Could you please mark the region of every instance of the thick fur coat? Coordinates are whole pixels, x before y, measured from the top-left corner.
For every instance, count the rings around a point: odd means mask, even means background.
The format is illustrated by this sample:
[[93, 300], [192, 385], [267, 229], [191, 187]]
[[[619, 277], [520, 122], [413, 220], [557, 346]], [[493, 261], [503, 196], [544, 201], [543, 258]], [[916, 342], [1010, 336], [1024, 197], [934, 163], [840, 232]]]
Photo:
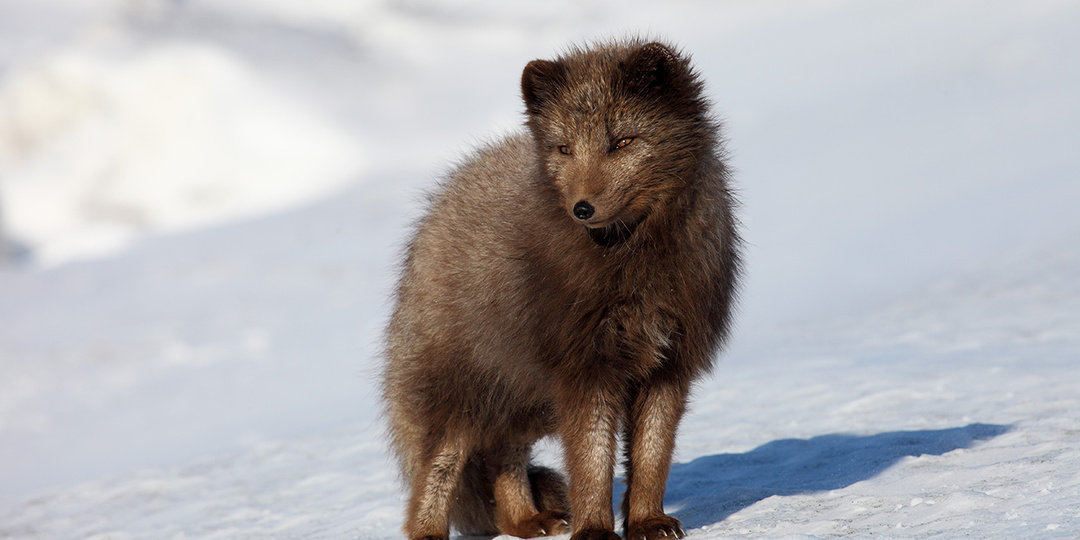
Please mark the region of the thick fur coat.
[[[556, 59], [529, 62], [521, 78], [528, 130], [481, 149], [451, 173], [435, 194], [407, 249], [387, 338], [383, 388], [390, 435], [409, 493], [404, 532], [411, 538], [447, 538], [451, 525], [461, 532], [529, 537], [574, 532], [573, 538], [617, 538], [612, 510], [613, 472], [621, 433], [628, 485], [622, 505], [625, 536], [634, 540], [684, 535], [678, 520], [663, 513], [662, 502], [678, 424], [686, 408], [692, 382], [709, 371], [729, 330], [739, 268], [739, 240], [718, 125], [710, 116], [700, 80], [685, 56], [666, 44], [630, 40], [573, 50]], [[529, 463], [532, 444], [549, 434], [561, 438], [568, 476]]]

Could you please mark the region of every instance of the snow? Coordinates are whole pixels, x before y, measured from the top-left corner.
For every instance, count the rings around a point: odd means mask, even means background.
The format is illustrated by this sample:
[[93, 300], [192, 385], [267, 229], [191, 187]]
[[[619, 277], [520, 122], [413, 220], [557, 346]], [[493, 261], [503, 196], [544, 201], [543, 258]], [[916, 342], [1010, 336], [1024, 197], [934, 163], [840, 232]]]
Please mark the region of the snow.
[[[433, 179], [477, 142], [519, 126], [518, 77], [523, 64], [574, 42], [637, 31], [670, 37], [694, 55], [725, 123], [744, 208], [749, 264], [737, 334], [714, 376], [700, 384], [682, 429], [665, 503], [693, 538], [970, 537], [1072, 538], [1080, 528], [1080, 217], [1080, 167], [1071, 154], [1080, 137], [1079, 7], [1070, 3], [892, 2], [544, 3], [321, 0], [317, 2], [0, 0], [0, 228], [15, 252], [0, 270], [0, 538], [397, 538], [403, 501], [381, 434], [374, 379], [398, 251]], [[545, 442], [539, 458], [558, 463], [557, 443]]]
[[208, 46], [168, 44], [113, 57], [73, 49], [58, 52], [33, 67], [11, 75], [0, 90], [0, 150], [8, 167], [3, 167], [5, 198], [12, 199], [5, 214], [12, 235], [34, 246], [39, 264], [54, 265], [76, 258], [114, 253], [139, 234], [173, 232], [249, 216], [326, 196], [359, 172], [363, 154], [351, 138], [269, 90], [230, 55]]

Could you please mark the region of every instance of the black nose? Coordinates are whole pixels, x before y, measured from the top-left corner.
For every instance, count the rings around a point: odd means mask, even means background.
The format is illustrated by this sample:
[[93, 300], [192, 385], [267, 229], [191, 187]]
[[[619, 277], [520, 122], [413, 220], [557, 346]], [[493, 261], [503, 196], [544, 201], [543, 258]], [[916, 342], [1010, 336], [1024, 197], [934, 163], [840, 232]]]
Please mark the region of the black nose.
[[594, 215], [595, 211], [594, 207], [585, 201], [579, 201], [573, 208], [573, 215], [580, 220], [586, 220], [590, 218]]

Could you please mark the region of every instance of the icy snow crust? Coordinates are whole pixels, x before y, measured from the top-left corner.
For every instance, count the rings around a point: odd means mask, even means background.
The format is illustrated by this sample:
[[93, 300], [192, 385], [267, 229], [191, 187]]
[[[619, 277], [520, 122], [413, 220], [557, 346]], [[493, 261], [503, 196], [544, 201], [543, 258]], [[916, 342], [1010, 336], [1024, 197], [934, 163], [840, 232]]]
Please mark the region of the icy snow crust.
[[[381, 436], [375, 386], [379, 346], [399, 250], [435, 177], [478, 140], [516, 129], [521, 120], [517, 84], [522, 65], [570, 43], [639, 29], [670, 37], [692, 52], [725, 122], [744, 207], [749, 265], [737, 335], [712, 378], [701, 383], [682, 428], [665, 504], [695, 538], [1076, 538], [1080, 530], [1080, 163], [1072, 156], [1080, 139], [1079, 6], [1067, 3], [897, 2], [555, 3], [193, 0], [117, 2], [0, 0], [0, 221], [8, 263], [0, 268], [0, 538], [397, 538], [403, 499]], [[558, 444], [547, 441], [537, 457], [558, 464]]]

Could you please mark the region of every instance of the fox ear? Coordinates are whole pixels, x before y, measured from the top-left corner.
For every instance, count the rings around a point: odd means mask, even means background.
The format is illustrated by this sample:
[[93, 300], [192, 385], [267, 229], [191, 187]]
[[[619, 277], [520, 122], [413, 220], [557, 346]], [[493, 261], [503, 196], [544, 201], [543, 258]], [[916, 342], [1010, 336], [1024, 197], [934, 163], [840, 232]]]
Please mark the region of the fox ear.
[[642, 46], [621, 63], [621, 68], [627, 89], [633, 93], [650, 93], [655, 91], [669, 89], [678, 85], [685, 71], [683, 64], [678, 55], [666, 45], [656, 42], [652, 42]]
[[531, 115], [538, 114], [543, 107], [554, 99], [558, 89], [565, 84], [565, 66], [558, 62], [543, 60], [532, 60], [525, 68], [522, 75], [521, 85], [523, 98], [525, 102], [527, 112]]

